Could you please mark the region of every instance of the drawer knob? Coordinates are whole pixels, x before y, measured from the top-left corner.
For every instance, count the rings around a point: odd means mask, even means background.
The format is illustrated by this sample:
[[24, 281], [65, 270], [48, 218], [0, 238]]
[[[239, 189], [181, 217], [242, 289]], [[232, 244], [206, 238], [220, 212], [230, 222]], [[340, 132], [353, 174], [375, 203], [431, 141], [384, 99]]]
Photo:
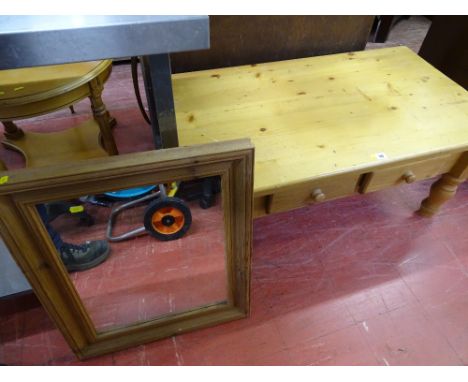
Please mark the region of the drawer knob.
[[315, 202], [320, 202], [326, 199], [324, 198], [326, 197], [322, 190], [319, 188], [315, 189], [314, 189], [311, 194], [312, 197]]
[[404, 179], [406, 183], [414, 183], [412, 182], [416, 181], [416, 177], [412, 171], [406, 171], [403, 175], [403, 179]]

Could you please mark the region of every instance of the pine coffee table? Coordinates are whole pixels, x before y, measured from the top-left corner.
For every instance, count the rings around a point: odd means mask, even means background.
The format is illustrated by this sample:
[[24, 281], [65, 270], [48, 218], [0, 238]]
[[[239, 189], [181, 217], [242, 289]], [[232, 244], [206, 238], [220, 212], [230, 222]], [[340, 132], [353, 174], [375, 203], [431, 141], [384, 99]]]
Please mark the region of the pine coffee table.
[[255, 145], [254, 213], [256, 217], [355, 194], [363, 194], [386, 188], [429, 178], [443, 174], [441, 178], [432, 186], [429, 197], [423, 201], [419, 213], [428, 216], [433, 215], [445, 201], [453, 197], [459, 184], [467, 178], [468, 156], [468, 93], [405, 46], [236, 67], [185, 73], [173, 75], [174, 98], [180, 146], [249, 137]]

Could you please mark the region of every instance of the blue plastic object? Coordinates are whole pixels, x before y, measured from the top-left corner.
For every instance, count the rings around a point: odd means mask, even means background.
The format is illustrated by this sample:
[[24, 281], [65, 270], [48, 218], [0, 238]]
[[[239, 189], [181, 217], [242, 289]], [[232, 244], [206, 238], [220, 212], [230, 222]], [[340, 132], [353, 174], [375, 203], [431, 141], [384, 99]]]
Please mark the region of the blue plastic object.
[[156, 188], [158, 186], [154, 185], [153, 186], [139, 187], [110, 192], [105, 193], [105, 195], [113, 198], [120, 199], [126, 199], [138, 197], [146, 194], [150, 192]]

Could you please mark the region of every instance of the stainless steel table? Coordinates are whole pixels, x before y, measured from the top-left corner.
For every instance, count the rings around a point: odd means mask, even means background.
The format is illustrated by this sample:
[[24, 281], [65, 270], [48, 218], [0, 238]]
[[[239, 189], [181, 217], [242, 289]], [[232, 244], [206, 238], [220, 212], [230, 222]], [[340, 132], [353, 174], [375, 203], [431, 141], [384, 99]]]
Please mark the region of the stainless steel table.
[[209, 16], [0, 16], [0, 70], [24, 67], [39, 66], [134, 56], [142, 56], [143, 71], [154, 140], [156, 148], [178, 146], [178, 140], [171, 80], [170, 53], [209, 48]]

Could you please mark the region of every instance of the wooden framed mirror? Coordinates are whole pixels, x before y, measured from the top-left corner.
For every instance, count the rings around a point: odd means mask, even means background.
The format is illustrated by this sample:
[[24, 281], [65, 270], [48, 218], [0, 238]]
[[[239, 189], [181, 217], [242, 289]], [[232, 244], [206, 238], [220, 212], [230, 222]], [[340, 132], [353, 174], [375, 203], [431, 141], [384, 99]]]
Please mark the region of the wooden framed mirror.
[[253, 163], [254, 148], [248, 139], [139, 153], [40, 168], [0, 172], [0, 226], [3, 239], [43, 305], [77, 356], [83, 359], [193, 330], [244, 317], [249, 313], [249, 296], [252, 223]]

